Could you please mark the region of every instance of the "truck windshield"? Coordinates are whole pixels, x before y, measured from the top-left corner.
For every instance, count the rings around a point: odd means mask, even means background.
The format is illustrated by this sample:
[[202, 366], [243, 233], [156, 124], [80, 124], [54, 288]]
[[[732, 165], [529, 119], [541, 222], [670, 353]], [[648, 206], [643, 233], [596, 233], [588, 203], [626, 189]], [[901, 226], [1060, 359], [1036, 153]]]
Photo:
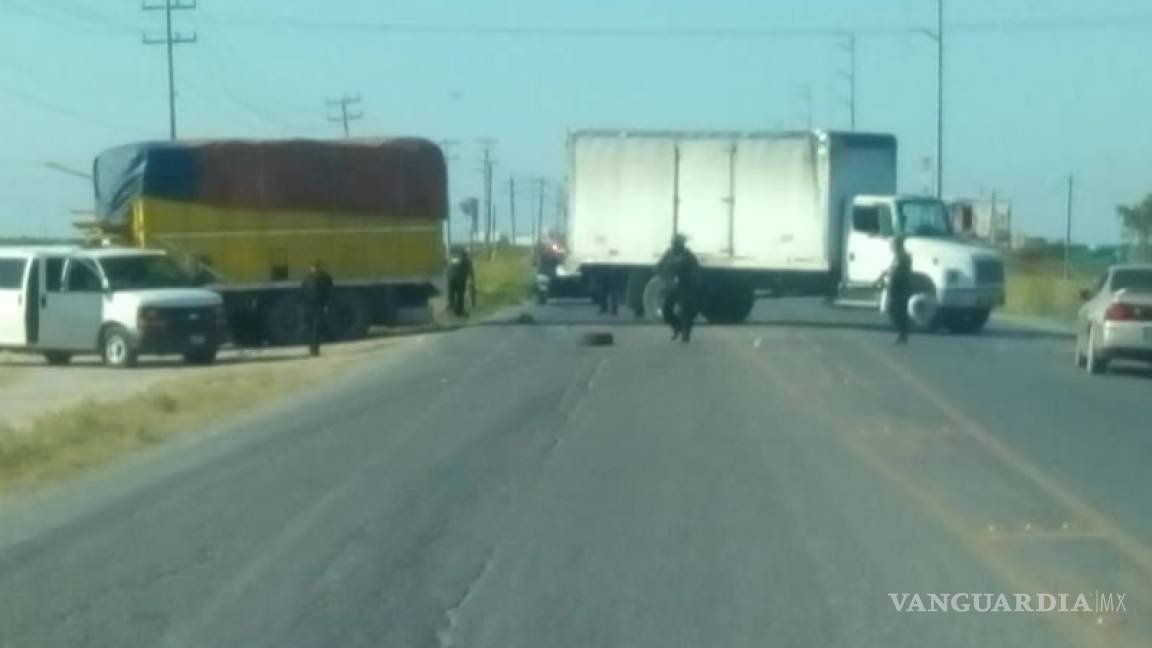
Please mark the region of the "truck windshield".
[[107, 257], [99, 260], [111, 290], [154, 289], [191, 286], [193, 281], [170, 257], [157, 255], [135, 255], [119, 257]]
[[909, 236], [934, 236], [941, 237], [952, 236], [952, 231], [944, 204], [940, 201], [930, 200], [911, 200], [900, 202], [900, 228], [902, 233]]

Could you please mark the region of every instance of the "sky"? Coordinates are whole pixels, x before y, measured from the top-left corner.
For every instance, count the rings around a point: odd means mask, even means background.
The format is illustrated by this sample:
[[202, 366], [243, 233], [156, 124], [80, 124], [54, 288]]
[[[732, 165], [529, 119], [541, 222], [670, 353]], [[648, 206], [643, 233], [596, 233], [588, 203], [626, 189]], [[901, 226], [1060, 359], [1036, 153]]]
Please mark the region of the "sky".
[[[355, 136], [411, 135], [449, 142], [453, 202], [480, 193], [480, 140], [492, 138], [499, 220], [507, 230], [509, 178], [517, 180], [520, 229], [537, 197], [528, 180], [547, 177], [547, 220], [552, 218], [557, 183], [564, 176], [566, 132], [579, 128], [738, 130], [803, 130], [810, 120], [815, 128], [847, 129], [849, 57], [838, 30], [857, 34], [857, 129], [893, 133], [900, 143], [900, 191], [914, 193], [932, 186], [924, 162], [936, 149], [936, 47], [924, 29], [935, 29], [935, 0], [202, 0], [195, 10], [173, 12], [177, 29], [198, 39], [175, 50], [180, 137], [340, 137], [341, 125], [330, 121], [326, 100], [359, 94], [363, 118], [350, 125]], [[1048, 238], [1063, 237], [1069, 175], [1074, 176], [1074, 240], [1096, 244], [1120, 239], [1116, 208], [1152, 191], [1152, 5], [1144, 0], [945, 0], [945, 194], [954, 197], [996, 196], [1012, 203], [1015, 227]], [[167, 80], [164, 47], [142, 45], [141, 34], [161, 35], [163, 12], [142, 12], [139, 0], [0, 0], [0, 235], [69, 235], [76, 211], [92, 209], [90, 182], [58, 168], [86, 171], [103, 147], [168, 136]]]

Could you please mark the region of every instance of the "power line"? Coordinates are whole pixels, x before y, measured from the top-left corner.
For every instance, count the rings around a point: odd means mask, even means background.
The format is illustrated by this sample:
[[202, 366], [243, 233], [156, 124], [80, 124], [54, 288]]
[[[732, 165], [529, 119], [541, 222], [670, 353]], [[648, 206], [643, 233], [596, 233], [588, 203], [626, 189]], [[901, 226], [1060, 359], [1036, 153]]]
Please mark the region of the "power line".
[[[504, 36], [693, 38], [748, 38], [843, 37], [853, 34], [864, 36], [905, 36], [924, 31], [920, 26], [881, 26], [852, 28], [840, 27], [778, 27], [774, 28], [710, 27], [677, 28], [592, 26], [588, 27], [559, 27], [545, 26], [513, 27], [490, 25], [458, 25], [423, 23], [381, 22], [360, 22], [333, 20], [318, 20], [276, 16], [251, 17], [236, 16], [222, 19], [230, 25], [266, 28], [289, 28], [306, 30], [352, 32], [384, 32], [439, 35]], [[1152, 26], [1152, 12], [1131, 15], [1039, 20], [1007, 20], [958, 23], [949, 27], [952, 32], [1082, 31], [1091, 29], [1138, 28]]]
[[143, 37], [143, 43], [147, 45], [165, 45], [167, 54], [170, 139], [175, 140], [177, 135], [176, 99], [175, 80], [174, 45], [197, 43], [197, 35], [194, 31], [190, 36], [173, 31], [173, 11], [181, 11], [192, 10], [196, 8], [196, 0], [186, 3], [181, 0], [164, 0], [164, 5], [150, 5], [146, 3], [141, 7], [145, 11], [165, 11], [165, 33], [163, 37], [149, 37], [146, 33]]
[[329, 115], [328, 121], [338, 123], [342, 123], [345, 137], [350, 138], [350, 122], [363, 119], [364, 115], [362, 111], [349, 112], [349, 105], [357, 105], [362, 102], [362, 98], [358, 95], [351, 96], [347, 95], [337, 99], [327, 101], [328, 108], [339, 106], [341, 113], [337, 116], [333, 116]]

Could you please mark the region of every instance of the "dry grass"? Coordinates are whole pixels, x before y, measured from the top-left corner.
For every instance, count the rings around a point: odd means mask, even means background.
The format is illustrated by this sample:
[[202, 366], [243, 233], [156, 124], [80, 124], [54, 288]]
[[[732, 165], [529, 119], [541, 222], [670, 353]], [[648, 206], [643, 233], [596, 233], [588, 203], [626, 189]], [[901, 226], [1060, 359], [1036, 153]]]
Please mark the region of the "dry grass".
[[[504, 306], [517, 303], [529, 296], [533, 287], [535, 273], [532, 263], [532, 253], [530, 249], [499, 246], [494, 249], [491, 255], [486, 250], [478, 249], [474, 256], [474, 263], [477, 291], [475, 308], [471, 310], [473, 317], [488, 314]], [[434, 305], [437, 314], [446, 321], [453, 321], [447, 313], [446, 299], [437, 299]]]
[[157, 385], [132, 397], [106, 402], [86, 402], [40, 417], [26, 429], [0, 428], [0, 493], [29, 488], [73, 475], [128, 453], [210, 425], [238, 412], [289, 393], [310, 383], [320, 374], [330, 373], [334, 368], [330, 360], [293, 367], [236, 367], [217, 373], [179, 379]]

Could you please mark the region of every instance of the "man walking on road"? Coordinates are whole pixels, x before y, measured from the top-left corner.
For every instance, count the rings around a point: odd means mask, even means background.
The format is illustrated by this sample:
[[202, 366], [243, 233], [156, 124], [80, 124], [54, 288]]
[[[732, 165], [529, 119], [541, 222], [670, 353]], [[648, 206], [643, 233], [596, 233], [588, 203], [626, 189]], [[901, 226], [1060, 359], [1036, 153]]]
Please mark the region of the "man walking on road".
[[319, 355], [322, 339], [325, 332], [324, 325], [334, 288], [333, 279], [325, 270], [321, 261], [317, 260], [312, 265], [301, 286], [301, 301], [304, 307], [305, 320], [309, 334], [310, 354], [315, 357]]
[[690, 341], [693, 325], [697, 314], [700, 266], [696, 257], [686, 245], [686, 237], [682, 234], [676, 234], [673, 238], [671, 247], [662, 257], [657, 266], [657, 270], [664, 280], [666, 287], [663, 304], [663, 319], [673, 330], [672, 340], [680, 339], [684, 344]]
[[470, 282], [474, 296], [475, 287], [475, 277], [473, 263], [466, 249], [457, 247], [451, 259], [448, 273], [449, 305], [451, 312], [457, 317], [467, 317], [466, 302], [466, 295]]
[[888, 312], [897, 332], [896, 344], [907, 344], [910, 325], [908, 307], [911, 295], [912, 261], [910, 256], [904, 248], [904, 236], [897, 236], [892, 240], [893, 260], [888, 272]]

